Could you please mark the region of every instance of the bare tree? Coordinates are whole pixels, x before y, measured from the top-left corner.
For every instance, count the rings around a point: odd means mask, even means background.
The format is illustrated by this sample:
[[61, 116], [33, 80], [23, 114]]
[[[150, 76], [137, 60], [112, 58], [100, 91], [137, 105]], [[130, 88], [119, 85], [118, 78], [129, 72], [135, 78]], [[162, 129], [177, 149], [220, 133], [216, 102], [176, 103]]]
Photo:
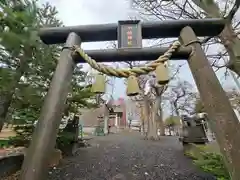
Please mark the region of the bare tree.
[[[236, 111], [240, 112], [240, 92], [234, 88], [230, 88], [225, 91], [227, 95], [234, 110], [238, 110]], [[204, 106], [200, 98], [199, 99], [199, 95], [198, 94], [195, 102], [195, 111], [196, 113], [200, 113], [205, 111], [204, 108]]]
[[194, 110], [195, 101], [196, 97], [196, 93], [193, 89], [193, 86], [188, 82], [179, 80], [176, 84], [169, 87], [165, 97], [170, 103], [172, 107], [172, 115], [180, 116], [182, 112], [183, 113], [191, 114]]
[[[141, 104], [140, 106], [142, 114], [141, 121], [141, 128], [143, 132], [147, 137], [152, 129], [150, 125], [149, 127], [149, 122], [151, 118], [151, 95], [149, 94], [145, 94], [145, 87], [147, 82], [149, 78], [149, 75], [143, 75], [145, 76], [140, 76], [139, 75], [138, 80], [140, 91], [139, 95], [135, 97], [132, 97], [133, 100], [136, 101], [140, 102]], [[145, 128], [147, 124], [147, 132], [145, 132]], [[156, 137], [157, 133], [157, 131], [155, 134]], [[150, 133], [153, 134], [153, 132]]]
[[[226, 24], [224, 30], [216, 37], [208, 37], [203, 40], [203, 44], [205, 44], [205, 49], [207, 53], [208, 57], [212, 62], [212, 65], [218, 69], [219, 68], [226, 67], [235, 72], [239, 77], [240, 73], [240, 49], [239, 28], [240, 23], [239, 18], [237, 18], [235, 14], [239, 6], [240, 1], [236, 0], [222, 0], [218, 1], [210, 0], [132, 0], [133, 4], [133, 8], [138, 11], [140, 15], [143, 19], [166, 20], [189, 19], [200, 19], [208, 17], [217, 18], [224, 17], [226, 20]], [[214, 52], [210, 50], [214, 48]]]
[[153, 75], [153, 79], [150, 81], [150, 85], [153, 91], [153, 94], [155, 94], [155, 99], [154, 108], [152, 114], [153, 112], [153, 118], [156, 123], [157, 130], [160, 129], [160, 135], [163, 136], [165, 135], [165, 129], [163, 121], [163, 114], [162, 99], [163, 93], [167, 90], [168, 86], [169, 85], [159, 85], [156, 81], [156, 79]]
[[[148, 75], [143, 75], [138, 77], [138, 81], [140, 89], [140, 93], [139, 95], [135, 97], [131, 97], [132, 100], [135, 101], [141, 102], [141, 106], [142, 115], [145, 115], [141, 117], [142, 124], [142, 128], [140, 128], [144, 131], [145, 130], [145, 126], [147, 126], [146, 139], [159, 139], [158, 134], [158, 130], [160, 127], [160, 132], [163, 136], [165, 131], [164, 127], [163, 118], [162, 120], [163, 108], [161, 107], [162, 97], [163, 93], [165, 92], [168, 86], [160, 86], [156, 83], [156, 79], [154, 71], [153, 73], [149, 73]], [[178, 73], [182, 65], [175, 67], [174, 66], [170, 66], [171, 69], [173, 73], [171, 75], [170, 80], [174, 79]], [[131, 68], [142, 65], [142, 64], [134, 62], [135, 63], [133, 66], [133, 62], [127, 62], [128, 66]], [[150, 90], [146, 91], [146, 90], [146, 86], [148, 86]]]
[[234, 88], [231, 89], [226, 91], [227, 96], [228, 96], [230, 101], [233, 108], [239, 112], [240, 112], [240, 95], [239, 91], [238, 91]]
[[[145, 135], [145, 128], [146, 122], [148, 122], [149, 113], [150, 111], [145, 108], [148, 108], [150, 104], [148, 103], [151, 102], [147, 99], [150, 97], [145, 97], [144, 91], [145, 93], [145, 87], [149, 77], [149, 75], [140, 75], [142, 76], [138, 76], [138, 83], [140, 91], [140, 93], [136, 96], [130, 97], [130, 99], [138, 104], [137, 106], [140, 108], [140, 112], [141, 126], [141, 130]], [[130, 68], [128, 69], [132, 69], [134, 67], [138, 67], [142, 66], [147, 63], [146, 62], [132, 61], [125, 61], [125, 62], [120, 64], [120, 66]]]

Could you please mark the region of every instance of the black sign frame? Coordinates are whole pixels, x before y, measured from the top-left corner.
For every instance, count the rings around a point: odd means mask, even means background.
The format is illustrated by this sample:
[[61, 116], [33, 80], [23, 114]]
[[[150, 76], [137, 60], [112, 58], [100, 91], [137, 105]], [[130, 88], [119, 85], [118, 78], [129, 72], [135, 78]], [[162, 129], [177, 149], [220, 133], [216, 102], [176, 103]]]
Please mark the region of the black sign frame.
[[[124, 21], [118, 21], [118, 48], [120, 49], [124, 49], [128, 48], [132, 49], [132, 48], [136, 49], [137, 48], [142, 48], [142, 32], [141, 21], [139, 20], [128, 20]], [[136, 36], [136, 42], [135, 46], [124, 46], [122, 37], [123, 33], [122, 35], [123, 27], [125, 25], [136, 25], [137, 27], [137, 32], [136, 30], [137, 35]]]

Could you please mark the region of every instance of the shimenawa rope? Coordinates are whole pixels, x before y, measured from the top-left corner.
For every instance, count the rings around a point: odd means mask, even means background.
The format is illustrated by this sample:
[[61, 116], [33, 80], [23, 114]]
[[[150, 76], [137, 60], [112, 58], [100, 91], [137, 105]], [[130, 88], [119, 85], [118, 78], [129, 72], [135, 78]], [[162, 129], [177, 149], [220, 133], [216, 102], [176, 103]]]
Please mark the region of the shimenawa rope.
[[181, 46], [181, 44], [178, 40], [171, 45], [167, 51], [156, 60], [149, 63], [144, 66], [140, 67], [135, 67], [131, 69], [116, 69], [105, 65], [99, 64], [93, 59], [87, 55], [81, 47], [77, 46], [73, 46], [74, 53], [75, 52], [76, 52], [93, 68], [100, 72], [109, 76], [122, 77], [128, 78], [130, 75], [140, 76], [139, 75], [147, 74], [150, 72], [155, 70], [159, 64], [169, 60], [174, 52]]

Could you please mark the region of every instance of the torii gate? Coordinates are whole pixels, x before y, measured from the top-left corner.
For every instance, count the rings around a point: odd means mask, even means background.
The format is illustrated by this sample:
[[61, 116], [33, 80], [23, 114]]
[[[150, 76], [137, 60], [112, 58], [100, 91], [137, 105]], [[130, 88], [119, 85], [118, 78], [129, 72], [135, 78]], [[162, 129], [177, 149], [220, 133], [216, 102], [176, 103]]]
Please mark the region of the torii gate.
[[[44, 43], [49, 44], [57, 44], [66, 42], [61, 54], [58, 64], [47, 95], [44, 102], [38, 124], [23, 164], [20, 180], [43, 180], [47, 172], [47, 160], [54, 147], [63, 109], [67, 96], [74, 68], [76, 63], [88, 61], [92, 63], [86, 55], [87, 54], [99, 62], [109, 62], [131, 60], [131, 61], [142, 60], [152, 60], [157, 59], [159, 55], [164, 55], [166, 61], [166, 52], [169, 48], [142, 48], [142, 39], [174, 37], [179, 37], [179, 41], [168, 55], [167, 58], [176, 59], [188, 59], [188, 63], [198, 88], [200, 95], [210, 119], [214, 131], [233, 180], [238, 180], [240, 176], [240, 142], [238, 138], [240, 138], [239, 123], [227, 97], [205, 55], [197, 36], [216, 36], [223, 30], [225, 23], [225, 19], [203, 19], [199, 20], [195, 19], [193, 20], [181, 20], [153, 22], [127, 21], [121, 21], [117, 24], [110, 24], [92, 25], [68, 27], [44, 28], [39, 30], [39, 35]], [[119, 49], [111, 50], [93, 50], [84, 52], [80, 47], [76, 48], [76, 46], [80, 46], [81, 42], [104, 41], [116, 40], [117, 38], [119, 42]], [[131, 29], [131, 42], [126, 34], [127, 29]], [[125, 72], [125, 77], [130, 76], [129, 69], [127, 75]], [[100, 65], [95, 63], [95, 68]], [[160, 62], [154, 61], [155, 65]], [[143, 71], [147, 67], [142, 67]]]

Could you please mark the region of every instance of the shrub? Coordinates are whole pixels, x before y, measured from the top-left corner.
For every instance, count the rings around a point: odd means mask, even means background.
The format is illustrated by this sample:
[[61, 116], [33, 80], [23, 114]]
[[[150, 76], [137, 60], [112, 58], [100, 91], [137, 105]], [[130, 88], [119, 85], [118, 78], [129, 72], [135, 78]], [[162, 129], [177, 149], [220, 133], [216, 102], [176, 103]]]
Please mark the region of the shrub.
[[29, 124], [25, 125], [19, 125], [14, 127], [14, 131], [16, 132], [16, 136], [14, 137], [9, 138], [9, 144], [14, 146], [17, 147], [21, 146], [28, 147], [31, 140], [31, 137], [34, 129], [34, 125], [32, 124]]
[[230, 177], [228, 172], [223, 161], [223, 158], [221, 154], [216, 153], [204, 152], [206, 153], [202, 153], [202, 158], [194, 160], [194, 164], [201, 168], [203, 171], [208, 172], [212, 174], [219, 180], [230, 180]]
[[[23, 147], [28, 147], [32, 138], [32, 134], [34, 130], [34, 125], [32, 125], [28, 124], [30, 125], [25, 125], [15, 126], [14, 129], [15, 133], [16, 131], [16, 136], [14, 137], [9, 138], [9, 144], [15, 146], [13, 147], [25, 146]], [[56, 143], [56, 147], [58, 148], [63, 147], [70, 146], [74, 143], [72, 142], [74, 134], [69, 132], [65, 132], [62, 130], [60, 130], [57, 136]]]
[[228, 171], [226, 167], [225, 166], [222, 155], [220, 153], [214, 152], [208, 152], [206, 146], [201, 146], [203, 147], [197, 146], [186, 152], [186, 156], [187, 155], [192, 158], [195, 165], [200, 168], [204, 171], [213, 174], [217, 179], [218, 180], [230, 180], [230, 176]]

